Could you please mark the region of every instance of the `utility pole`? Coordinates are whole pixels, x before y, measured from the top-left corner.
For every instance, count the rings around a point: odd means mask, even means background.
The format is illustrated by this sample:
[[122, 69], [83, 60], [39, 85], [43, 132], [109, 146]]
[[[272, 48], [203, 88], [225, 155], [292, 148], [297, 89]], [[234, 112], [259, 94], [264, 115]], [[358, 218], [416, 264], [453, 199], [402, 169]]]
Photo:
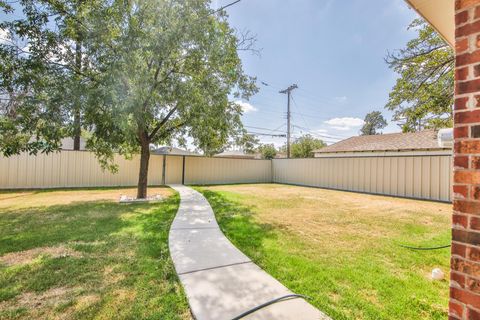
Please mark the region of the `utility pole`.
[[279, 92], [283, 94], [287, 94], [288, 99], [287, 104], [287, 158], [290, 158], [290, 136], [291, 138], [290, 129], [290, 117], [291, 119], [290, 105], [291, 91], [298, 88], [297, 84], [293, 84], [286, 89]]

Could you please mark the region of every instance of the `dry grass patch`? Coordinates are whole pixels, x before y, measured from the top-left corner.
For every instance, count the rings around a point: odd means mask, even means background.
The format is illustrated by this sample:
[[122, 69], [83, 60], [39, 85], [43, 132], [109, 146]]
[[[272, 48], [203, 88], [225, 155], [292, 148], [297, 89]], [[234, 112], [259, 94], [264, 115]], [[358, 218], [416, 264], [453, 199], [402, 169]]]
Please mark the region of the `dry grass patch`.
[[47, 256], [52, 258], [67, 257], [81, 257], [81, 253], [70, 248], [61, 245], [54, 247], [42, 247], [16, 252], [12, 252], [4, 255], [0, 257], [0, 264], [4, 264], [8, 266], [27, 264], [42, 256]]
[[60, 305], [69, 301], [78, 289], [79, 288], [55, 287], [42, 292], [25, 292], [10, 300], [0, 302], [0, 311], [7, 313], [10, 312], [14, 314], [15, 310], [28, 310], [31, 318], [40, 319], [50, 319], [55, 317], [53, 310]]
[[[108, 201], [117, 202], [121, 195], [136, 196], [136, 188], [105, 188], [103, 189], [90, 189], [38, 190], [14, 191], [0, 192], [0, 210], [3, 208], [24, 208], [42, 206], [65, 205], [83, 202], [102, 201]], [[160, 195], [164, 198], [170, 197], [173, 193], [172, 189], [161, 187], [150, 187], [148, 190], [148, 195]]]
[[295, 187], [283, 185], [231, 185], [208, 187], [208, 190], [233, 193], [234, 198], [240, 200], [242, 204], [251, 207], [257, 221], [274, 225], [278, 228], [287, 230], [304, 238], [316, 242], [318, 246], [329, 246], [333, 238], [339, 250], [355, 251], [367, 245], [372, 246], [371, 239], [386, 239], [401, 236], [403, 232], [401, 226], [408, 224], [416, 224], [433, 228], [442, 228], [449, 219], [451, 208], [450, 204], [389, 197], [304, 187]]

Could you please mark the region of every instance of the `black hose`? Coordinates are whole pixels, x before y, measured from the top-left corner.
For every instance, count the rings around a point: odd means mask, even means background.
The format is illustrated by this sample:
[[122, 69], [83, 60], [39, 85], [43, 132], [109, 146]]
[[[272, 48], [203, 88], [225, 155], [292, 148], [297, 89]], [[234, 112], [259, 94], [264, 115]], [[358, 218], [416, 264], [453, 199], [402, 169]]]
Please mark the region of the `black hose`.
[[287, 299], [299, 298], [310, 299], [310, 297], [304, 295], [298, 294], [291, 294], [283, 296], [269, 301], [265, 303], [259, 305], [253, 308], [248, 310], [237, 316], [231, 319], [233, 320], [237, 320], [242, 318], [257, 311], [270, 305]]
[[434, 250], [447, 248], [452, 246], [450, 245], [445, 245], [434, 247], [415, 247], [401, 244], [397, 244], [401, 247], [413, 250]]

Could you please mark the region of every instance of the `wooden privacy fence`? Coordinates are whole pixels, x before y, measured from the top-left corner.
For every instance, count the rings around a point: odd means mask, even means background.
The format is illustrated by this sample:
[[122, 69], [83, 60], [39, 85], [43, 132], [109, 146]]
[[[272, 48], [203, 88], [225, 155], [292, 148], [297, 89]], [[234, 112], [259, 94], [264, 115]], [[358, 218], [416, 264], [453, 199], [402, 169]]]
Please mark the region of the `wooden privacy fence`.
[[[397, 196], [444, 201], [451, 201], [451, 180], [452, 164], [451, 155], [425, 155], [315, 158], [307, 159], [285, 159], [263, 160], [200, 157], [194, 156], [171, 156], [151, 155], [148, 178], [149, 185], [174, 184], [220, 184], [243, 183], [282, 183]], [[0, 189], [80, 187], [121, 186], [135, 186], [138, 180], [139, 162], [138, 155], [131, 160], [126, 160], [121, 155], [114, 158], [119, 167], [118, 173], [114, 174], [102, 170], [93, 153], [85, 151], [63, 151], [47, 155], [43, 154], [35, 156], [24, 154], [7, 158], [0, 157]], [[163, 167], [166, 173], [163, 178]]]
[[[115, 156], [115, 162], [118, 166], [118, 171], [115, 175], [107, 171], [103, 171], [93, 153], [85, 151], [65, 151], [34, 156], [26, 154], [17, 155], [8, 158], [0, 157], [0, 189], [41, 188], [84, 187], [117, 186], [135, 186], [138, 180], [139, 164], [139, 157], [135, 156], [129, 161], [119, 155]], [[265, 160], [212, 158], [188, 156], [165, 156], [165, 184], [179, 184], [183, 182], [190, 184], [248, 183], [271, 182], [271, 160]], [[163, 181], [164, 155], [152, 155], [150, 159], [148, 178], [149, 185], [161, 185]]]
[[442, 201], [451, 201], [452, 156], [448, 155], [428, 155], [422, 156], [412, 155], [410, 156], [355, 157], [342, 157], [299, 159], [278, 159], [272, 160], [273, 182], [280, 183], [328, 188], [342, 190], [423, 199]]

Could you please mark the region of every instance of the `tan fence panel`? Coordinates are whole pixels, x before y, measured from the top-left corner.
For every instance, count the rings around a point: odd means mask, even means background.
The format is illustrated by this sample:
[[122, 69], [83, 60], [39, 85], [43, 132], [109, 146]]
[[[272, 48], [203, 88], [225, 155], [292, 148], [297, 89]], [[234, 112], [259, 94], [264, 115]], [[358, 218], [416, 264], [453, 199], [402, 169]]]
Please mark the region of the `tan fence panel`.
[[183, 164], [183, 157], [181, 156], [167, 156], [166, 167], [166, 174], [165, 183], [168, 184], [182, 184]]
[[185, 157], [185, 184], [217, 184], [240, 183], [267, 183], [272, 181], [271, 168], [271, 160], [265, 160], [240, 159], [224, 158], [190, 157]]
[[[115, 186], [133, 186], [138, 183], [139, 157], [135, 156], [130, 161], [119, 155], [115, 155], [115, 162], [118, 166], [118, 173], [112, 174], [111, 172], [102, 170], [96, 158], [93, 153], [85, 151], [63, 151], [57, 153], [32, 155], [24, 154], [16, 155], [8, 158], [0, 157], [0, 189], [34, 188], [82, 187]], [[148, 180], [150, 185], [157, 185], [161, 184], [162, 172], [162, 156], [151, 155], [150, 162]]]
[[424, 155], [420, 156], [395, 156], [373, 157], [342, 157], [302, 159], [276, 159], [272, 160], [273, 182], [309, 186], [329, 188], [343, 190], [432, 200], [443, 201], [451, 201], [452, 158], [448, 155]]
[[[184, 171], [183, 156], [167, 156], [165, 180], [167, 184], [177, 184], [182, 183], [183, 174], [186, 184], [267, 183], [272, 182], [302, 185], [415, 198], [445, 201], [451, 201], [452, 158], [448, 155], [413, 155], [406, 156], [356, 157], [261, 160], [185, 156], [185, 173]], [[84, 151], [64, 151], [47, 155], [41, 154], [34, 156], [23, 154], [6, 158], [0, 156], [0, 189], [117, 186], [133, 186], [137, 184], [139, 167], [139, 157], [128, 160], [118, 155], [114, 158], [120, 170], [115, 174], [102, 170], [93, 153]], [[151, 155], [148, 178], [149, 185], [160, 185], [162, 181], [163, 155]]]

